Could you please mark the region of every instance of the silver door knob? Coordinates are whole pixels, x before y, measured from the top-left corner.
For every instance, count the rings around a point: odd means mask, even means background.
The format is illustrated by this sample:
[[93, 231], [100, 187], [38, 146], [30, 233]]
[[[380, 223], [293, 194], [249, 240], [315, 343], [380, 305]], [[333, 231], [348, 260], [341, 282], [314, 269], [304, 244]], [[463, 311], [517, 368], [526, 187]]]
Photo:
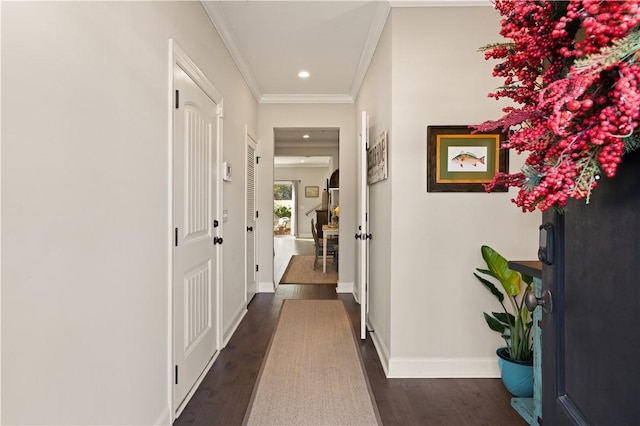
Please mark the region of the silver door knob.
[[553, 309], [552, 295], [549, 290], [545, 290], [542, 295], [542, 297], [536, 297], [532, 289], [526, 293], [524, 297], [524, 301], [526, 306], [529, 311], [533, 312], [537, 306], [542, 306], [544, 313], [551, 313]]

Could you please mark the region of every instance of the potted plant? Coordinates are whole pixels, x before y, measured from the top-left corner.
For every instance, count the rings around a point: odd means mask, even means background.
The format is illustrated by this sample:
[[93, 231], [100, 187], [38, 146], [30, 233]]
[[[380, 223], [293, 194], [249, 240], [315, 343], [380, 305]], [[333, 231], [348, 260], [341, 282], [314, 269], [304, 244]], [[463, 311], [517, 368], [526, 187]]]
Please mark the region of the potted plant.
[[[530, 397], [533, 393], [533, 353], [531, 333], [533, 323], [529, 312], [526, 308], [523, 298], [524, 294], [531, 289], [533, 278], [529, 276], [510, 269], [506, 259], [489, 246], [483, 245], [481, 249], [482, 256], [487, 265], [488, 269], [476, 268], [475, 276], [482, 284], [499, 302], [502, 308], [502, 312], [491, 312], [491, 315], [484, 313], [484, 317], [490, 329], [500, 333], [507, 346], [499, 348], [496, 352], [499, 358], [499, 364], [503, 382], [508, 390], [515, 396], [522, 397]], [[500, 291], [489, 278], [498, 281], [504, 291]]]

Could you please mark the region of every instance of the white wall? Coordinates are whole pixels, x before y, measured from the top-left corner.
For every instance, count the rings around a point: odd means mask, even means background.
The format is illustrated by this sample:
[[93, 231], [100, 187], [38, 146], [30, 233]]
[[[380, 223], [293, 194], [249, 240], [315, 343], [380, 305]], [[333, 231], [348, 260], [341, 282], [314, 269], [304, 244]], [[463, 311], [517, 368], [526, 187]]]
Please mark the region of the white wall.
[[[383, 366], [388, 366], [389, 349], [391, 341], [391, 254], [390, 247], [392, 218], [391, 213], [391, 185], [393, 174], [389, 173], [389, 178], [369, 186], [369, 231], [373, 237], [369, 242], [370, 269], [369, 278], [369, 287], [370, 307], [368, 321], [371, 327], [375, 332], [371, 335], [378, 349]], [[392, 131], [392, 88], [391, 84], [392, 58], [391, 44], [392, 40], [392, 20], [388, 19], [378, 44], [356, 102], [358, 129], [361, 129], [361, 112], [366, 111], [369, 116], [369, 136], [371, 144], [382, 132], [387, 131], [388, 143], [394, 143], [394, 135]], [[391, 160], [391, 152], [388, 159]]]
[[[355, 235], [355, 204], [356, 138], [353, 104], [259, 104], [259, 133], [261, 142], [258, 147], [258, 154], [261, 158], [258, 173], [259, 184], [258, 193], [259, 229], [272, 229], [273, 188], [274, 172], [273, 164], [274, 150], [274, 127], [329, 127], [340, 128], [340, 158], [339, 162], [340, 176], [340, 225], [341, 235]], [[273, 291], [273, 233], [261, 232], [258, 243], [258, 250], [260, 261], [259, 279], [259, 291]], [[355, 244], [353, 238], [343, 238], [340, 244], [340, 266], [338, 286], [339, 291], [351, 291], [354, 282]]]
[[169, 38], [174, 38], [225, 98], [224, 159], [238, 166], [233, 182], [224, 186], [225, 207], [232, 213], [224, 229], [225, 312], [234, 312], [244, 301], [243, 266], [231, 260], [243, 258], [243, 199], [244, 125], [256, 128], [257, 106], [199, 2], [2, 2], [2, 321], [2, 424], [140, 424], [168, 423], [170, 391], [168, 300], [168, 264], [169, 260], [168, 203]]
[[[312, 238], [310, 222], [312, 218], [316, 220], [315, 208], [308, 216], [305, 213], [321, 203], [323, 190], [326, 186], [326, 181], [331, 176], [332, 170], [327, 167], [276, 167], [274, 170], [274, 180], [293, 181], [298, 181], [298, 201], [297, 224], [298, 236]], [[319, 189], [319, 197], [312, 198], [305, 195], [305, 186], [317, 186]]]
[[[485, 61], [479, 47], [499, 39], [499, 15], [490, 7], [453, 7], [449, 8], [393, 8], [391, 14], [391, 128], [389, 140], [389, 170], [391, 191], [387, 194], [370, 187], [384, 196], [389, 207], [379, 206], [383, 214], [391, 209], [390, 249], [391, 269], [389, 285], [390, 311], [389, 375], [393, 377], [467, 377], [498, 376], [494, 352], [502, 343], [498, 335], [488, 329], [482, 318], [482, 312], [500, 308], [494, 299], [472, 276], [473, 268], [484, 265], [479, 250], [482, 244], [489, 244], [510, 259], [536, 259], [538, 214], [524, 214], [509, 201], [516, 193], [426, 193], [426, 126], [431, 125], [473, 124], [499, 117], [501, 105], [486, 95], [502, 83], [491, 76], [492, 63]], [[378, 111], [374, 80], [388, 74], [389, 63], [373, 63], [368, 76], [373, 82], [361, 95], [363, 108]], [[511, 153], [510, 170], [519, 170], [523, 159]], [[388, 83], [383, 83], [379, 96], [388, 97]], [[386, 113], [381, 123], [388, 125]], [[371, 303], [373, 309], [386, 309]], [[372, 319], [377, 318], [377, 313], [371, 312]]]

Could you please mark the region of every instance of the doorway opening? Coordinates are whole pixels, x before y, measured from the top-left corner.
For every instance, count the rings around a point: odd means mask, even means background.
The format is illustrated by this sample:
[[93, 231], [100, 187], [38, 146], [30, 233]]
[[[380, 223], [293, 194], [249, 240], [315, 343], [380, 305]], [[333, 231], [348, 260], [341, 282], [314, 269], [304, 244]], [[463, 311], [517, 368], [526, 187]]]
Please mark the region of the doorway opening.
[[[274, 266], [273, 270], [275, 284], [279, 283], [293, 255], [315, 256], [315, 244], [312, 233], [311, 222], [319, 223], [318, 217], [323, 218], [326, 214], [327, 207], [322, 204], [328, 197], [328, 181], [339, 163], [339, 146], [340, 128], [311, 128], [274, 128]], [[285, 188], [277, 185], [291, 184], [291, 202], [287, 198]], [[291, 217], [287, 220], [289, 213], [288, 207], [291, 211]]]
[[295, 189], [296, 185], [293, 181], [274, 181], [273, 189], [274, 201], [273, 217], [274, 223], [274, 236], [295, 236], [296, 232], [292, 231], [296, 228], [293, 226], [296, 221], [296, 193]]

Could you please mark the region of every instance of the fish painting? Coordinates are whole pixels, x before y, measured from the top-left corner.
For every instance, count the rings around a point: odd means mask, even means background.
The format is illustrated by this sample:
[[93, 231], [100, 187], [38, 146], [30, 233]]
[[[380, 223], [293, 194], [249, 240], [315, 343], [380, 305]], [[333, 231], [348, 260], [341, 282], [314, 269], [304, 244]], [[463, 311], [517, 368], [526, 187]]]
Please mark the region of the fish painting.
[[485, 156], [479, 157], [479, 158], [475, 155], [473, 153], [461, 151], [460, 153], [451, 159], [451, 162], [459, 164], [461, 168], [466, 164], [472, 165], [472, 166], [476, 167], [478, 163], [485, 164]]

